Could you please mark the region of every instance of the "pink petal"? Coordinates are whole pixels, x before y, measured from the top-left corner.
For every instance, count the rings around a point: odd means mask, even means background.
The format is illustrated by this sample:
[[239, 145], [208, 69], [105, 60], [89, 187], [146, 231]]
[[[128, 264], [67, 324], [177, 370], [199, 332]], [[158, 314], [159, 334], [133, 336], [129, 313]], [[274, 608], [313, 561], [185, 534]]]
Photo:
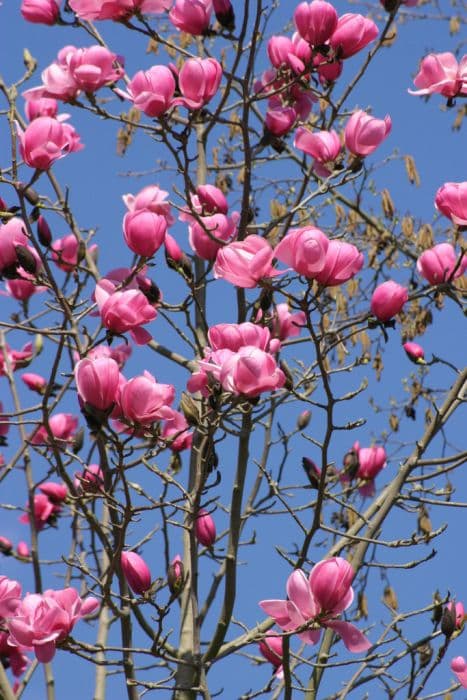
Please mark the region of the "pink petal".
[[323, 625], [332, 629], [341, 637], [347, 649], [354, 653], [360, 653], [368, 650], [372, 645], [362, 632], [350, 623], [343, 621], [332, 621], [323, 623]]
[[52, 660], [54, 656], [56, 651], [55, 642], [51, 641], [44, 644], [36, 644], [34, 647], [34, 651], [36, 655], [37, 660], [42, 663], [48, 663]]

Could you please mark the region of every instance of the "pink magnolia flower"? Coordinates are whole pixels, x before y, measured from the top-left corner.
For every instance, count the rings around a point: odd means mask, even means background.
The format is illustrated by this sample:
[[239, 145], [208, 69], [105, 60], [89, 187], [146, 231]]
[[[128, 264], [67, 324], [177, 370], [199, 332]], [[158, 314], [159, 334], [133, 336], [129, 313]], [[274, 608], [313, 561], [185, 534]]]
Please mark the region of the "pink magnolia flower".
[[75, 378], [78, 394], [83, 403], [101, 411], [105, 411], [111, 407], [115, 402], [120, 380], [120, 376], [119, 367], [116, 361], [110, 358], [92, 359], [84, 358], [77, 363], [74, 370]]
[[[78, 264], [81, 252], [80, 247], [80, 243], [74, 234], [71, 233], [63, 237], [55, 240], [51, 245], [52, 259], [59, 268], [66, 272], [70, 272], [74, 270]], [[88, 248], [88, 253], [92, 255], [97, 253], [98, 247], [95, 243]]]
[[41, 116], [47, 116], [53, 118], [57, 118], [58, 106], [57, 100], [53, 98], [43, 97], [39, 98], [26, 100], [25, 111], [28, 121], [32, 121]]
[[303, 2], [298, 5], [294, 12], [294, 20], [297, 30], [301, 37], [311, 44], [316, 46], [325, 44], [328, 41], [338, 25], [338, 16], [334, 6], [323, 0], [314, 0], [311, 3]]
[[[196, 188], [196, 192], [197, 202], [200, 208], [200, 214], [206, 216], [219, 213], [227, 215], [228, 211], [228, 203], [222, 191], [217, 187], [210, 184], [201, 185]], [[197, 205], [195, 201], [193, 205]]]
[[364, 447], [362, 449], [356, 441], [354, 448], [357, 454], [359, 465], [356, 476], [359, 478], [366, 480], [373, 480], [383, 468], [385, 468], [387, 463], [386, 460], [387, 458], [385, 449], [380, 446]]
[[233, 8], [230, 0], [213, 0], [213, 8], [217, 19], [222, 26], [232, 30], [235, 28], [235, 17]]
[[455, 279], [463, 275], [467, 267], [467, 257], [464, 253], [459, 260], [454, 248], [450, 243], [441, 243], [423, 252], [417, 260], [417, 270], [422, 277], [427, 280], [430, 284], [435, 285]]
[[91, 464], [86, 466], [83, 472], [79, 472], [75, 473], [75, 487], [79, 493], [81, 491], [88, 494], [94, 494], [104, 490], [104, 475], [99, 465], [97, 464]]
[[[24, 672], [29, 664], [29, 660], [22, 652], [22, 647], [12, 646], [8, 643], [8, 632], [0, 632], [0, 657], [6, 661], [15, 677], [21, 676]], [[16, 692], [14, 686], [12, 692]]]
[[303, 327], [306, 326], [306, 315], [302, 310], [292, 314], [287, 303], [283, 303], [276, 306], [273, 321], [273, 332], [281, 341], [291, 337], [295, 337], [299, 335]]
[[32, 23], [44, 24], [51, 26], [55, 24], [59, 16], [59, 5], [57, 0], [22, 0], [20, 11], [24, 19]]
[[[92, 93], [104, 86], [115, 82], [123, 76], [124, 72], [123, 68], [124, 62], [123, 58], [113, 53], [105, 47], [99, 45], [95, 45], [87, 48], [76, 48], [72, 46], [66, 47], [67, 52], [63, 59], [71, 77], [78, 89], [88, 93]], [[66, 49], [62, 49], [62, 54]]]
[[[219, 380], [224, 390], [234, 394], [254, 397], [265, 391], [273, 391], [283, 387], [285, 383], [285, 376], [282, 370], [278, 368], [275, 359], [271, 354], [253, 346], [242, 346], [237, 353], [230, 353], [226, 351], [219, 351], [225, 355], [220, 367]], [[210, 370], [209, 364], [202, 361], [199, 364], [202, 369]]]
[[149, 568], [143, 558], [135, 552], [129, 551], [130, 552], [123, 551], [120, 558], [122, 571], [128, 584], [135, 594], [141, 595], [148, 591], [151, 586], [151, 573]]
[[246, 288], [253, 288], [262, 280], [282, 274], [272, 266], [272, 260], [274, 256], [274, 252], [267, 240], [255, 235], [249, 235], [245, 240], [228, 244], [218, 251], [214, 267], [214, 276], [218, 279], [224, 279], [239, 287]]
[[76, 141], [76, 132], [69, 126], [49, 117], [38, 117], [29, 124], [24, 131], [17, 126], [21, 155], [27, 165], [40, 170], [48, 170], [55, 161], [65, 156], [70, 152], [79, 150], [84, 147]]
[[39, 486], [39, 491], [48, 497], [47, 498], [55, 505], [59, 505], [63, 503], [66, 499], [68, 495], [68, 490], [65, 484], [61, 483], [51, 482], [46, 482]]
[[347, 13], [338, 18], [337, 25], [329, 40], [329, 43], [339, 57], [344, 59], [352, 56], [361, 50], [376, 38], [379, 32], [377, 25], [371, 20], [359, 14]]
[[[51, 98], [66, 101], [70, 101], [76, 98], [79, 93], [79, 88], [70, 72], [66, 62], [68, 52], [72, 47], [65, 46], [58, 54], [57, 59], [42, 71], [41, 75], [42, 85], [27, 90], [23, 93], [23, 97], [28, 101], [36, 101], [40, 99]], [[62, 121], [68, 117], [68, 115], [63, 115], [57, 120]]]
[[150, 334], [140, 327], [155, 319], [158, 312], [141, 291], [134, 289], [126, 289], [122, 291], [116, 291], [116, 286], [107, 279], [103, 279], [96, 285], [95, 297], [103, 325], [110, 331], [117, 334], [121, 334], [129, 331], [137, 345], [146, 344], [151, 338]]
[[134, 12], [138, 11], [142, 14], [160, 14], [171, 7], [172, 0], [70, 0], [70, 6], [79, 18], [90, 20], [117, 20], [131, 16]]
[[259, 604], [266, 614], [271, 615], [283, 631], [294, 631], [309, 624], [312, 629], [304, 629], [297, 634], [304, 643], [313, 644], [319, 642], [321, 627], [330, 628], [340, 636], [348, 650], [355, 653], [364, 652], [370, 648], [372, 643], [353, 625], [336, 618], [352, 604], [354, 593], [351, 584], [354, 577], [354, 572], [350, 564], [338, 556], [322, 561], [314, 566], [308, 579], [302, 570], [295, 570], [289, 577], [287, 583], [288, 600], [263, 600]]
[[425, 355], [423, 347], [418, 344], [414, 342], [407, 342], [403, 344], [403, 348], [405, 351], [409, 359], [416, 364], [426, 364], [424, 359]]
[[280, 349], [280, 343], [271, 339], [271, 334], [268, 328], [249, 322], [245, 322], [240, 324], [230, 324], [226, 323], [213, 326], [208, 330], [208, 338], [212, 351], [227, 349], [233, 352], [238, 352], [242, 346], [253, 346], [265, 351], [276, 352]]
[[138, 209], [125, 215], [123, 221], [123, 229], [125, 242], [132, 251], [138, 255], [145, 257], [152, 257], [162, 245], [164, 242], [167, 229], [167, 222], [165, 216], [153, 212], [148, 209]]
[[[11, 370], [14, 371], [17, 369], [28, 366], [33, 357], [33, 347], [32, 343], [25, 344], [21, 350], [12, 350], [7, 344], [5, 348]], [[5, 376], [5, 358], [2, 352], [0, 356], [0, 376]]]
[[131, 194], [127, 194], [122, 196], [125, 205], [130, 212], [142, 210], [148, 210], [154, 213], [165, 217], [168, 226], [172, 225], [175, 220], [171, 213], [170, 204], [166, 200], [169, 195], [167, 191], [160, 189], [158, 185], [148, 185], [135, 195]]
[[47, 380], [39, 374], [33, 373], [24, 373], [20, 376], [22, 380], [29, 389], [43, 395], [47, 386]]
[[[222, 242], [230, 242], [237, 236], [237, 224], [240, 217], [235, 211], [230, 217], [221, 213], [217, 213], [207, 216], [200, 217], [201, 223], [196, 220], [192, 216], [181, 214], [181, 219], [189, 220], [189, 242], [191, 247], [198, 256], [206, 260], [215, 260], [218, 252], [222, 249]], [[215, 241], [219, 239], [219, 244]]]
[[28, 243], [27, 230], [23, 220], [14, 216], [5, 224], [0, 224], [0, 272], [9, 267], [17, 264], [18, 260], [18, 255], [16, 249], [17, 245], [27, 247]]
[[178, 29], [192, 35], [201, 35], [206, 31], [210, 24], [212, 9], [212, 0], [175, 0], [175, 3], [169, 14], [169, 18], [173, 25]]
[[385, 322], [399, 313], [408, 299], [408, 292], [406, 288], [391, 280], [377, 286], [372, 295], [370, 307], [372, 312], [380, 321]]
[[160, 117], [170, 108], [176, 85], [172, 71], [167, 67], [163, 65], [156, 65], [145, 71], [138, 71], [127, 86], [127, 92], [121, 91], [121, 95], [132, 101], [136, 108], [143, 112], [150, 117]]
[[209, 513], [205, 509], [200, 509], [198, 512], [194, 521], [194, 530], [197, 541], [205, 547], [212, 547], [216, 539], [216, 527], [214, 521]]
[[28, 649], [33, 649], [38, 660], [43, 663], [49, 663], [56, 653], [56, 642], [63, 641], [70, 633], [77, 621], [84, 616], [94, 612], [99, 605], [98, 601], [94, 598], [81, 599], [75, 588], [69, 588], [61, 590], [48, 590], [42, 594], [29, 594], [23, 599], [14, 616], [8, 620], [8, 627], [10, 635], [9, 643]]
[[[55, 441], [69, 443], [73, 442], [78, 425], [78, 419], [70, 413], [58, 413], [51, 416], [48, 422], [50, 430]], [[31, 439], [31, 444], [36, 445], [41, 445], [49, 443], [49, 435], [45, 426], [40, 426]]]
[[297, 117], [297, 113], [294, 107], [286, 106], [274, 106], [274, 108], [268, 110], [265, 119], [265, 127], [270, 133], [276, 136], [283, 136], [291, 130], [295, 124]]
[[[88, 352], [87, 358], [91, 360], [95, 360], [103, 358], [111, 358], [117, 363], [120, 369], [122, 369], [132, 353], [132, 346], [128, 343], [121, 343], [121, 344], [111, 347], [107, 345], [99, 345]], [[79, 355], [76, 360], [79, 361]]]
[[188, 424], [184, 415], [178, 411], [171, 409], [171, 415], [169, 418], [165, 418], [161, 433], [161, 438], [166, 441], [172, 451], [177, 452], [191, 448], [193, 436], [188, 430]]
[[464, 55], [459, 65], [453, 53], [448, 52], [438, 54], [432, 53], [422, 59], [419, 71], [414, 79], [414, 83], [418, 90], [407, 90], [411, 95], [423, 95], [437, 93], [449, 98], [453, 98], [457, 95], [467, 95], [467, 55]]
[[176, 105], [180, 104], [192, 110], [198, 109], [209, 102], [217, 92], [222, 78], [222, 67], [216, 59], [212, 58], [203, 59], [197, 58], [191, 58], [186, 60], [181, 69], [178, 76], [178, 81], [180, 90], [182, 97], [174, 100], [172, 104]]
[[[294, 146], [299, 149], [312, 156], [318, 164], [322, 164], [333, 163], [338, 156], [341, 150], [341, 143], [338, 134], [334, 130], [330, 131], [321, 131], [313, 133], [304, 127], [299, 127], [296, 132], [294, 142]], [[319, 174], [325, 173], [325, 175], [330, 175], [329, 169], [320, 169]], [[322, 0], [313, 0], [319, 2]]]
[[142, 375], [132, 378], [121, 387], [119, 392], [118, 403], [124, 417], [127, 421], [141, 425], [148, 426], [157, 421], [172, 417], [170, 407], [175, 397], [175, 389], [173, 385], [167, 384], [161, 384], [146, 370]]
[[467, 662], [461, 655], [452, 659], [450, 666], [452, 671], [463, 688], [467, 688]]
[[273, 665], [274, 669], [275, 675], [281, 678], [283, 674], [282, 668], [283, 654], [283, 638], [272, 631], [267, 631], [265, 637], [258, 643], [259, 650], [263, 657]]
[[458, 183], [450, 182], [445, 183], [438, 190], [435, 196], [435, 205], [436, 209], [458, 226], [467, 226], [467, 181]]
[[18, 581], [10, 579], [6, 576], [0, 574], [0, 618], [6, 618], [13, 614], [20, 604], [21, 594], [21, 585]]
[[286, 36], [273, 36], [269, 41], [267, 47], [268, 56], [273, 66], [276, 68], [286, 67], [291, 69], [294, 73], [299, 74], [305, 70], [305, 65], [303, 61], [297, 54], [301, 45]]
[[350, 152], [359, 157], [364, 157], [374, 152], [390, 133], [392, 125], [391, 117], [388, 114], [383, 120], [372, 117], [362, 110], [358, 110], [352, 114], [346, 125], [344, 133], [346, 146]]
[[309, 278], [312, 278], [323, 269], [325, 262], [326, 255], [329, 245], [329, 240], [322, 231], [314, 227], [303, 227], [305, 228], [291, 229], [274, 250], [274, 256], [279, 260], [292, 267], [296, 272]]
[[354, 245], [341, 240], [329, 240], [322, 269], [315, 273], [314, 278], [321, 284], [325, 286], [334, 286], [342, 284], [350, 279], [360, 271], [363, 265], [364, 259], [363, 255]]
[[[53, 503], [46, 495], [41, 493], [34, 496], [33, 503], [33, 516], [36, 530], [39, 531], [43, 529], [46, 524], [50, 524], [54, 521], [56, 517], [61, 511], [61, 507]], [[29, 524], [31, 521], [31, 515], [29, 509], [29, 504], [26, 504], [27, 512], [20, 516], [19, 521], [24, 524]]]

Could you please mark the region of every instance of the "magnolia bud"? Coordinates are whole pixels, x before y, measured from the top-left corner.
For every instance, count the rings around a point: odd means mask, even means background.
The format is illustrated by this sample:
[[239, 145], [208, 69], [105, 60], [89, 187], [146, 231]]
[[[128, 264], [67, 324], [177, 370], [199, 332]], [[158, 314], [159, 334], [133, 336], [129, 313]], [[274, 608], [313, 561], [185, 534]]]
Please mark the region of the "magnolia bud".
[[443, 610], [441, 621], [441, 631], [447, 638], [451, 637], [456, 629], [457, 625], [457, 620], [456, 607], [454, 603], [450, 602]]
[[194, 526], [195, 536], [198, 542], [206, 547], [212, 547], [216, 539], [216, 529], [215, 524], [210, 514], [205, 509], [200, 509], [194, 521]]
[[30, 250], [26, 246], [20, 245], [16, 245], [15, 249], [20, 266], [28, 273], [33, 274], [36, 272], [37, 262]]
[[17, 552], [18, 556], [25, 558], [29, 558], [30, 554], [30, 551], [28, 546], [26, 542], [22, 541], [20, 541], [17, 546]]
[[195, 426], [199, 425], [199, 412], [195, 402], [187, 393], [183, 392], [181, 397], [180, 404], [180, 409], [184, 415], [186, 419], [189, 424]]
[[308, 425], [311, 419], [311, 411], [307, 410], [303, 410], [300, 414], [297, 420], [297, 429], [301, 430], [305, 429]]
[[302, 466], [309, 480], [311, 487], [315, 489], [319, 488], [321, 474], [321, 470], [317, 466], [312, 460], [306, 457], [302, 457]]
[[151, 574], [147, 565], [141, 556], [134, 552], [121, 552], [121, 568], [127, 582], [131, 589], [137, 594], [141, 595], [148, 591], [151, 587]]
[[0, 552], [7, 556], [11, 554], [13, 548], [13, 544], [12, 543], [8, 538], [1, 536], [0, 537]]
[[40, 243], [45, 247], [49, 247], [52, 241], [52, 234], [49, 226], [45, 218], [41, 215], [40, 215], [37, 222], [37, 235]]
[[169, 566], [167, 574], [167, 578], [168, 586], [170, 591], [173, 596], [178, 596], [181, 592], [184, 586], [185, 581], [184, 578], [184, 566], [182, 561], [180, 555], [176, 555], [175, 557]]

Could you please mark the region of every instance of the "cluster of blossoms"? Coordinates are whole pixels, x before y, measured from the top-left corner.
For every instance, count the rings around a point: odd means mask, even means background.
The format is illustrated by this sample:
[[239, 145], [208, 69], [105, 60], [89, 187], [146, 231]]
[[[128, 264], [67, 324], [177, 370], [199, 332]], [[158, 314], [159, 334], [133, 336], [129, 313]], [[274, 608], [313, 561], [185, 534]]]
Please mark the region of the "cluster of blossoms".
[[291, 38], [284, 36], [273, 36], [268, 43], [268, 55], [273, 67], [265, 72], [254, 88], [258, 96], [268, 98], [268, 109], [265, 120], [266, 129], [276, 136], [281, 136], [289, 132], [295, 125], [298, 119], [306, 121], [315, 98], [308, 86], [313, 73], [317, 73], [320, 82], [325, 84], [335, 81], [341, 74], [344, 60], [356, 54], [377, 37], [378, 29], [374, 22], [359, 14], [347, 13], [339, 17], [333, 5], [323, 0], [314, 0], [310, 3], [302, 2], [294, 11], [294, 20], [297, 31]]
[[[82, 618], [95, 612], [99, 606], [99, 601], [91, 596], [82, 600], [75, 588], [67, 588], [60, 590], [48, 590], [41, 594], [26, 594], [21, 600], [21, 585], [16, 581], [0, 575], [0, 617], [8, 632], [2, 634], [0, 655], [5, 654], [11, 646], [11, 652], [7, 655], [11, 663], [15, 665], [15, 675], [20, 675], [26, 668], [28, 661], [23, 652], [33, 650], [38, 661], [46, 664], [52, 660], [56, 652], [56, 646], [68, 637], [76, 623]], [[6, 640], [2, 635], [6, 634]]]
[[142, 375], [126, 380], [121, 373], [118, 363], [109, 356], [95, 359], [84, 358], [75, 365], [75, 374], [78, 396], [86, 414], [98, 422], [110, 415], [114, 418], [119, 429], [142, 434], [156, 424], [160, 424], [160, 439], [176, 451], [191, 447], [191, 434], [187, 431], [188, 425], [184, 416], [170, 406], [175, 398], [175, 389], [172, 385], [159, 383], [147, 370]]
[[316, 644], [320, 638], [322, 628], [330, 628], [339, 635], [349, 651], [359, 653], [367, 651], [372, 645], [367, 639], [353, 624], [337, 619], [352, 604], [354, 593], [352, 586], [355, 572], [347, 561], [339, 557], [334, 557], [320, 562], [313, 567], [308, 578], [302, 570], [297, 569], [289, 577], [287, 583], [287, 600], [263, 600], [259, 604], [265, 613], [271, 616], [282, 630], [289, 632], [296, 632], [301, 640], [307, 644]]

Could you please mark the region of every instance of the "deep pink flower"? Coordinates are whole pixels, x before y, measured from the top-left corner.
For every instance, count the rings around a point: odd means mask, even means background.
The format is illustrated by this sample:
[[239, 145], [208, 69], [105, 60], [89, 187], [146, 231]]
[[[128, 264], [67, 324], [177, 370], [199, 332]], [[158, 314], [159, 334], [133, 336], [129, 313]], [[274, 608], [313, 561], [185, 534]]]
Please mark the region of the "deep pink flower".
[[[80, 243], [74, 234], [71, 233], [63, 237], [55, 240], [51, 245], [52, 259], [59, 268], [66, 272], [70, 272], [74, 270], [78, 264], [78, 259], [80, 252]], [[88, 248], [88, 253], [93, 254], [97, 253], [98, 246], [94, 244]]]
[[123, 551], [120, 558], [122, 571], [128, 584], [135, 594], [142, 595], [150, 589], [151, 585], [151, 573], [149, 568], [143, 558], [135, 552], [129, 551], [130, 552]]
[[183, 97], [174, 99], [173, 104], [180, 104], [192, 110], [198, 109], [209, 102], [217, 92], [222, 78], [222, 67], [216, 59], [212, 58], [203, 59], [197, 58], [191, 58], [186, 60], [181, 69], [178, 76], [178, 80], [180, 91]]
[[43, 395], [48, 382], [45, 378], [38, 374], [34, 373], [23, 373], [21, 376], [22, 381], [24, 382], [29, 389]]
[[196, 540], [205, 547], [212, 547], [216, 539], [216, 527], [214, 521], [209, 513], [205, 509], [200, 509], [198, 512], [194, 521], [194, 528]]
[[[110, 358], [116, 361], [120, 369], [122, 369], [132, 353], [132, 346], [128, 343], [121, 343], [121, 344], [111, 347], [107, 345], [99, 345], [88, 352], [87, 358], [93, 360], [104, 358]], [[78, 362], [79, 357], [78, 355], [77, 360]]]
[[[55, 504], [44, 494], [38, 494], [34, 496], [33, 503], [33, 512], [35, 527], [37, 531], [42, 530], [46, 524], [50, 524], [61, 511], [61, 507]], [[26, 504], [27, 512], [20, 516], [19, 521], [24, 524], [29, 524], [31, 521], [29, 508], [29, 504]]]
[[338, 156], [341, 150], [341, 143], [337, 132], [333, 131], [319, 131], [314, 133], [303, 127], [299, 127], [296, 132], [294, 142], [294, 146], [299, 149], [312, 156], [318, 164], [332, 163]]
[[414, 342], [406, 342], [403, 347], [409, 359], [416, 364], [426, 364], [424, 357], [425, 356], [424, 349], [418, 344]]
[[467, 55], [463, 57], [459, 65], [453, 53], [446, 52], [438, 54], [432, 53], [423, 58], [421, 62], [419, 71], [414, 79], [414, 83], [418, 90], [408, 90], [409, 93], [415, 95], [423, 95], [437, 93], [449, 98], [452, 98], [459, 94], [467, 94]]
[[83, 403], [102, 411], [106, 411], [114, 404], [119, 386], [120, 376], [119, 367], [115, 360], [108, 358], [92, 359], [84, 358], [77, 363], [74, 370], [75, 378], [78, 394]]
[[441, 243], [423, 252], [417, 260], [417, 270], [422, 277], [427, 280], [430, 284], [435, 285], [455, 279], [463, 275], [467, 267], [467, 255], [463, 254], [460, 262], [454, 248], [450, 243]]
[[13, 617], [8, 620], [8, 626], [11, 644], [34, 650], [37, 660], [43, 663], [49, 663], [55, 655], [57, 641], [62, 641], [69, 635], [75, 624], [80, 618], [95, 611], [100, 602], [93, 598], [81, 599], [77, 591], [73, 587], [58, 591], [49, 590], [41, 594], [29, 594], [22, 600]]
[[[239, 395], [254, 397], [265, 391], [273, 391], [283, 387], [285, 383], [285, 376], [282, 370], [278, 367], [274, 358], [271, 354], [253, 346], [242, 346], [237, 353], [231, 353], [228, 357], [228, 351], [219, 351], [225, 353], [225, 361], [220, 365], [219, 380], [224, 390]], [[209, 371], [208, 363], [199, 362], [200, 367]]]
[[134, 212], [140, 210], [148, 210], [156, 214], [164, 216], [168, 226], [172, 225], [175, 220], [171, 213], [170, 204], [166, 200], [169, 195], [167, 191], [160, 189], [158, 185], [148, 185], [135, 195], [131, 194], [127, 194], [122, 196], [125, 205], [130, 212]]
[[43, 97], [39, 98], [26, 100], [25, 111], [28, 121], [32, 121], [41, 116], [47, 116], [53, 118], [57, 118], [58, 106], [57, 100], [53, 98]]
[[361, 50], [376, 38], [379, 32], [377, 25], [371, 20], [359, 14], [347, 13], [338, 18], [337, 25], [335, 30], [329, 40], [329, 43], [339, 57], [344, 59], [352, 56]]
[[297, 112], [293, 107], [287, 106], [274, 106], [274, 108], [268, 110], [265, 119], [265, 128], [271, 133], [276, 136], [282, 136], [289, 132], [293, 127], [297, 118]]
[[245, 240], [228, 244], [218, 251], [214, 267], [214, 276], [219, 279], [224, 279], [239, 287], [246, 288], [253, 288], [262, 280], [282, 274], [271, 265], [274, 253], [268, 241], [257, 235], [249, 235]]
[[372, 117], [362, 110], [358, 110], [352, 114], [346, 125], [344, 133], [346, 146], [350, 152], [359, 157], [364, 157], [374, 152], [390, 133], [392, 125], [391, 117], [387, 115], [383, 120]]
[[372, 295], [370, 308], [375, 317], [383, 322], [387, 321], [399, 313], [408, 299], [408, 292], [406, 288], [395, 282], [390, 280], [377, 286]]
[[212, 8], [212, 0], [175, 0], [175, 3], [169, 14], [170, 21], [178, 29], [192, 35], [200, 35], [204, 33], [209, 26], [211, 18]]
[[306, 326], [306, 315], [302, 310], [292, 314], [287, 303], [283, 303], [276, 306], [273, 321], [273, 332], [281, 341], [291, 337], [295, 337], [299, 335], [303, 327]]
[[274, 666], [275, 674], [280, 678], [282, 674], [283, 646], [283, 638], [272, 631], [267, 631], [265, 636], [259, 643], [258, 647], [262, 656]]
[[[10, 368], [13, 372], [14, 370], [28, 366], [33, 357], [33, 347], [32, 343], [26, 343], [21, 350], [12, 350], [7, 344], [5, 349], [9, 362]], [[0, 355], [0, 376], [5, 375], [5, 358], [2, 352]]]
[[55, 161], [67, 155], [69, 152], [79, 150], [82, 145], [76, 143], [76, 132], [70, 131], [71, 127], [49, 117], [38, 117], [29, 124], [24, 131], [17, 126], [21, 155], [27, 165], [40, 170], [48, 170]]
[[354, 447], [357, 453], [359, 465], [356, 476], [359, 478], [366, 480], [373, 480], [382, 469], [386, 467], [386, 452], [384, 448], [380, 446], [365, 447], [361, 448], [358, 443], [355, 443]]
[[452, 659], [450, 666], [452, 671], [463, 688], [467, 688], [467, 663], [461, 655]]
[[130, 82], [127, 87], [127, 92], [121, 91], [122, 96], [126, 97], [132, 101], [136, 108], [143, 112], [150, 117], [160, 117], [170, 108], [176, 85], [172, 71], [167, 67], [163, 65], [156, 65], [145, 71], [140, 71], [136, 73]]
[[235, 212], [230, 216], [220, 213], [200, 217], [202, 224], [188, 215], [189, 223], [189, 242], [191, 247], [198, 256], [206, 260], [215, 260], [218, 253], [222, 248], [222, 243], [217, 243], [216, 239], [222, 242], [230, 242], [236, 237], [237, 233], [238, 214]]
[[54, 25], [59, 15], [59, 5], [57, 0], [22, 0], [20, 11], [24, 19], [32, 23], [44, 24], [50, 26]]
[[435, 207], [445, 216], [458, 226], [467, 226], [467, 181], [458, 183], [450, 182], [445, 183], [438, 190], [435, 196]]
[[69, 71], [71, 77], [78, 89], [88, 93], [92, 93], [104, 86], [115, 82], [123, 76], [124, 72], [123, 68], [124, 62], [122, 57], [118, 56], [99, 44], [86, 48], [76, 48], [72, 46], [67, 47], [68, 51], [65, 58], [65, 63]]
[[66, 499], [68, 494], [68, 490], [65, 484], [61, 483], [51, 482], [45, 482], [39, 486], [39, 491], [48, 497], [47, 498], [55, 505], [59, 505], [63, 503]]
[[224, 214], [228, 214], [228, 204], [224, 194], [218, 187], [208, 184], [204, 185], [201, 185], [196, 188], [196, 195], [198, 199], [198, 203], [200, 208], [200, 214], [206, 216], [219, 213]]
[[147, 426], [151, 425], [157, 421], [172, 417], [171, 405], [175, 397], [175, 389], [173, 385], [167, 384], [161, 384], [146, 370], [142, 375], [132, 378], [121, 387], [119, 392], [118, 403], [124, 417], [129, 422]]
[[298, 5], [294, 12], [294, 20], [297, 30], [301, 37], [311, 44], [316, 46], [325, 44], [335, 30], [338, 25], [338, 16], [334, 6], [323, 0], [314, 0], [311, 3], [303, 2]]
[[6, 576], [0, 574], [0, 618], [6, 618], [13, 614], [20, 604], [21, 594], [21, 585], [18, 581], [10, 579]]
[[[50, 429], [54, 439], [60, 443], [61, 441], [69, 443], [73, 441], [78, 425], [78, 419], [71, 414], [65, 413], [58, 413], [51, 416], [48, 421]], [[49, 436], [45, 426], [40, 426], [31, 439], [31, 444], [36, 445], [41, 445], [49, 443]]]
[[259, 603], [261, 608], [275, 619], [276, 623], [285, 631], [293, 631], [310, 623], [314, 623], [314, 628], [303, 631], [297, 634], [304, 643], [314, 644], [319, 641], [321, 630], [316, 625], [330, 628], [340, 636], [349, 651], [357, 653], [366, 651], [371, 645], [364, 635], [353, 625], [336, 618], [351, 605], [354, 596], [351, 584], [355, 573], [349, 563], [339, 557], [334, 557], [317, 563], [313, 568], [308, 579], [302, 570], [295, 570], [289, 577], [287, 583], [288, 600], [264, 600]]
[[294, 73], [299, 74], [305, 70], [305, 64], [302, 59], [297, 55], [300, 51], [301, 47], [298, 41], [294, 41], [288, 37], [284, 36], [273, 36], [269, 41], [267, 47], [268, 56], [273, 66], [278, 69], [284, 66], [291, 69]]
[[322, 231], [313, 227], [303, 227], [305, 228], [291, 229], [274, 250], [274, 256], [279, 260], [292, 267], [296, 272], [309, 278], [314, 278], [316, 274], [323, 269], [329, 244], [329, 240]]
[[81, 491], [88, 494], [94, 494], [104, 490], [104, 475], [99, 465], [97, 464], [91, 464], [86, 466], [83, 472], [77, 472], [75, 475], [75, 487], [79, 493]]
[[125, 242], [132, 251], [138, 255], [145, 257], [152, 257], [162, 245], [164, 241], [167, 229], [167, 222], [164, 215], [154, 213], [148, 209], [139, 209], [132, 212], [128, 212], [123, 219], [123, 229]]
[[341, 240], [329, 240], [322, 269], [317, 272], [314, 277], [319, 283], [325, 286], [336, 286], [342, 284], [350, 279], [360, 271], [363, 265], [364, 259], [363, 255], [354, 245]]
[[25, 225], [22, 219], [14, 217], [9, 220], [6, 224], [0, 224], [0, 272], [9, 267], [15, 265], [18, 261], [18, 255], [16, 249], [17, 245], [27, 247], [29, 241], [26, 234], [27, 230]]
[[140, 327], [156, 318], [157, 312], [153, 305], [149, 303], [146, 297], [140, 290], [130, 289], [122, 291], [116, 291], [116, 286], [107, 279], [103, 279], [96, 285], [95, 294], [96, 300], [103, 324], [109, 331], [120, 334], [130, 331], [134, 341], [138, 344], [146, 344], [151, 338], [150, 334]]
[[22, 557], [27, 558], [30, 556], [30, 549], [26, 542], [22, 541], [19, 541], [17, 545], [17, 554]]
[[271, 339], [271, 334], [268, 328], [249, 322], [245, 322], [240, 324], [230, 324], [226, 323], [213, 326], [209, 329], [208, 334], [209, 341], [212, 351], [227, 349], [237, 353], [242, 346], [253, 346], [265, 351], [276, 352], [281, 345]]
[[178, 411], [171, 409], [171, 417], [165, 418], [160, 436], [165, 440], [172, 451], [177, 452], [191, 448], [193, 435], [189, 432], [187, 420], [184, 415]]

